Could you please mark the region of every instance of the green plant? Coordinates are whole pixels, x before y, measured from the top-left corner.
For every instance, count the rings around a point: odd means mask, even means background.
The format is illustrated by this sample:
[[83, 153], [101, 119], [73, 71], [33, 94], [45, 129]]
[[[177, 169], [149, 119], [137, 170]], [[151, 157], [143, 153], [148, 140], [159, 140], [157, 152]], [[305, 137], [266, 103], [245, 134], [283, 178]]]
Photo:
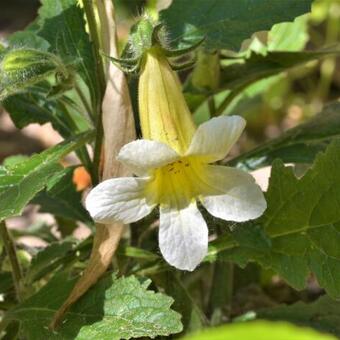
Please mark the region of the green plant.
[[[110, 0], [42, 0], [37, 19], [23, 31], [12, 34], [0, 49], [0, 101], [16, 126], [21, 129], [32, 123], [50, 123], [65, 141], [33, 156], [14, 156], [6, 159], [0, 169], [0, 335], [7, 339], [129, 339], [135, 337], [191, 337], [188, 333], [223, 324], [228, 325], [198, 334], [196, 339], [248, 338], [258, 333], [266, 340], [276, 331], [285, 339], [333, 339], [330, 335], [285, 324], [273, 324], [252, 319], [284, 320], [340, 336], [338, 302], [340, 295], [339, 207], [340, 169], [340, 104], [335, 101], [326, 104], [319, 114], [307, 113], [304, 122], [265, 142], [262, 133], [274, 121], [252, 112], [258, 103], [274, 115], [271, 103], [295, 102], [287, 87], [330, 60], [333, 72], [340, 47], [330, 38], [312, 50], [304, 48], [312, 38], [310, 23], [321, 2], [312, 7], [312, 0], [172, 1], [171, 5], [158, 13], [155, 1], [147, 1], [144, 14], [134, 22], [121, 53], [117, 49], [124, 43], [116, 37], [117, 9]], [[28, 204], [39, 205], [39, 210], [55, 216], [58, 235], [47, 225], [33, 225], [20, 232], [7, 229], [7, 219], [20, 215]], [[269, 298], [264, 292], [275, 275], [281, 277], [281, 283], [294, 297], [292, 306], [280, 306], [280, 298]], [[247, 171], [272, 166], [268, 190], [263, 194]], [[319, 284], [326, 295], [311, 303], [300, 303], [308, 281]], [[330, 89], [330, 73], [322, 66], [322, 85], [307, 92], [319, 100], [325, 100]], [[224, 158], [244, 130], [247, 121], [246, 133], [256, 141], [256, 148], [244, 144], [234, 157]], [[73, 173], [82, 166], [89, 175], [94, 189], [76, 190]], [[17, 236], [33, 235], [45, 240], [47, 247], [29, 250], [17, 243]], [[86, 225], [92, 232], [87, 239], [80, 241], [71, 236], [78, 223]], [[246, 308], [240, 301], [239, 292], [250, 284], [258, 288], [256, 298], [246, 293]], [[66, 167], [60, 162], [71, 152], [76, 152], [78, 164]], [[328, 3], [334, 13], [339, 13], [338, 3]], [[331, 34], [338, 32], [335, 23], [331, 20]], [[283, 115], [276, 115], [274, 120], [279, 122]], [[160, 205], [160, 215], [154, 208]], [[218, 161], [220, 165], [206, 165]]]

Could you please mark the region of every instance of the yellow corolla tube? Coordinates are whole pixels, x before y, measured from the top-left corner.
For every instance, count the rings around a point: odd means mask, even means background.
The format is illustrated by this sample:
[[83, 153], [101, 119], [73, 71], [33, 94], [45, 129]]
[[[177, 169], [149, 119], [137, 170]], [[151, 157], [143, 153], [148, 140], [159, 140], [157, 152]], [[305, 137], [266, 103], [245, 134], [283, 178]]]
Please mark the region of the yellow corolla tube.
[[139, 84], [139, 111], [143, 138], [162, 142], [170, 146], [180, 154], [184, 154], [189, 146], [196, 129], [190, 112], [181, 91], [181, 86], [177, 75], [171, 68], [161, 48], [159, 47], [154, 47], [145, 52], [142, 62]]

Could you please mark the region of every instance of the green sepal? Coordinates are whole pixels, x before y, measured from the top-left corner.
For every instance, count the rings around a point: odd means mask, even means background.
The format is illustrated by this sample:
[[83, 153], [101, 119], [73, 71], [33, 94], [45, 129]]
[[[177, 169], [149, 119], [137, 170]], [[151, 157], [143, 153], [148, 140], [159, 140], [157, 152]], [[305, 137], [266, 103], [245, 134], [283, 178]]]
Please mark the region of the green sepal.
[[187, 62], [181, 63], [177, 63], [169, 61], [169, 63], [172, 69], [176, 71], [180, 71], [188, 69], [194, 67], [196, 62], [196, 58], [193, 59]]
[[152, 46], [157, 45], [161, 45], [163, 47], [162, 45], [164, 45], [164, 39], [163, 41], [160, 33], [164, 26], [162, 23], [157, 23], [153, 28], [151, 40], [152, 42]]
[[120, 65], [125, 65], [127, 67], [136, 65], [136, 63], [138, 63], [139, 58], [130, 58], [126, 59], [122, 58], [116, 58], [103, 54], [104, 56], [108, 58], [114, 63]]
[[197, 42], [190, 46], [185, 48], [172, 50], [170, 49], [165, 49], [165, 55], [168, 57], [177, 57], [182, 56], [189, 53], [194, 51], [196, 49], [204, 42], [205, 38], [202, 38]]
[[[117, 58], [109, 56], [106, 56], [121, 69], [124, 73], [139, 73], [141, 62], [145, 53], [152, 48], [156, 46], [162, 50], [166, 57], [179, 57], [187, 54], [195, 50], [204, 40], [204, 38], [194, 42], [191, 46], [185, 48], [173, 50], [169, 47], [166, 41], [166, 34], [164, 26], [162, 23], [154, 23], [150, 18], [144, 17], [135, 25], [133, 27], [130, 34], [129, 40], [122, 54], [122, 58]], [[173, 61], [169, 61], [169, 63], [174, 70], [181, 70], [193, 67], [194, 65], [194, 61], [178, 64]]]

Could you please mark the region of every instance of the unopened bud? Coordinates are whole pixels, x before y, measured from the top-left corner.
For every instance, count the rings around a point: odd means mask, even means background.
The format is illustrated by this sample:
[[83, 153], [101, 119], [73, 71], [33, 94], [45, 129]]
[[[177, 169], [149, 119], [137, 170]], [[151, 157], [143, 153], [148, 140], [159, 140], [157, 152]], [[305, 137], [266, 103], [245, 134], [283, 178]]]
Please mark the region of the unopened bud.
[[69, 79], [69, 72], [60, 59], [60, 58], [50, 53], [32, 49], [18, 49], [16, 50], [12, 50], [4, 54], [2, 59], [0, 62], [0, 100], [19, 91], [20, 91], [29, 86], [37, 83], [47, 78], [52, 75], [58, 75], [59, 78], [65, 79]]
[[203, 50], [198, 51], [198, 57], [196, 63], [192, 76], [192, 82], [193, 86], [199, 90], [201, 90], [210, 92], [215, 90], [218, 88], [220, 80], [220, 63], [219, 56], [218, 52], [211, 53]]

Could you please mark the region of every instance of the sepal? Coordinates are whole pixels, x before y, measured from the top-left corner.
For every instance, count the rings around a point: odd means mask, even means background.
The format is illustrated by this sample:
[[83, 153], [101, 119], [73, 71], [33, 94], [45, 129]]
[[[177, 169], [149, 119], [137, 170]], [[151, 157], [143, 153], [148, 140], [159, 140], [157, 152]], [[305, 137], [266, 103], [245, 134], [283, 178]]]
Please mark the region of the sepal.
[[[155, 47], [161, 50], [166, 57], [171, 58], [177, 58], [182, 57], [192, 52], [200, 46], [205, 39], [201, 39], [196, 41], [191, 45], [185, 48], [179, 49], [172, 49], [167, 42], [167, 33], [163, 24], [159, 22], [154, 22], [150, 17], [144, 17], [132, 28], [128, 43], [123, 52], [121, 58], [115, 58], [110, 56], [106, 56], [122, 70], [127, 73], [139, 73], [143, 58], [146, 52]], [[168, 61], [174, 70], [181, 70], [193, 66], [195, 61], [192, 58], [189, 62], [183, 63], [178, 63], [174, 60]]]

